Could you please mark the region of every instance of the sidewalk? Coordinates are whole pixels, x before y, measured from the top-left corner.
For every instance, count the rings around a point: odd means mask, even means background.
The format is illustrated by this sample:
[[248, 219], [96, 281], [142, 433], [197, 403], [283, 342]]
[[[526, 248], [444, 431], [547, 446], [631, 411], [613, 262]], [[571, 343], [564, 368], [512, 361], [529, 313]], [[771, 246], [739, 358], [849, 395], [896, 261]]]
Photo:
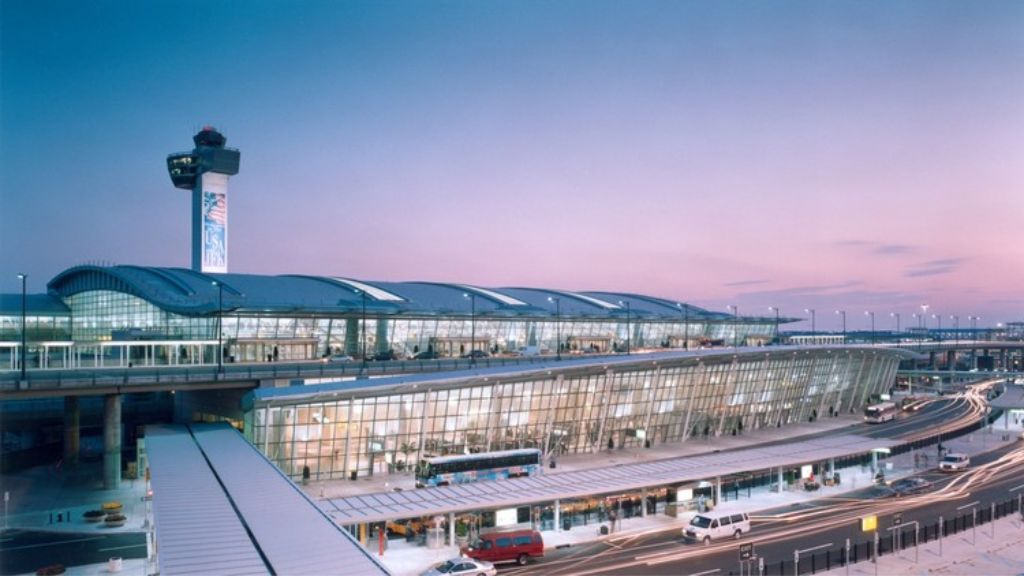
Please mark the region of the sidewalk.
[[[559, 471], [575, 470], [633, 462], [640, 458], [647, 460], [695, 454], [718, 449], [748, 446], [820, 431], [812, 425], [794, 427], [802, 430], [798, 434], [790, 435], [752, 433], [743, 437], [731, 437], [696, 443], [700, 446], [673, 451], [649, 449], [614, 451], [610, 457], [607, 452], [598, 455], [577, 455], [558, 460]], [[788, 489], [780, 493], [771, 491], [766, 487], [753, 489], [750, 498], [724, 501], [717, 506], [716, 510], [744, 512], [755, 515], [759, 512], [822, 498], [832, 497], [874, 485], [870, 468], [857, 466], [838, 469], [843, 482], [837, 486], [823, 486], [811, 493], [800, 489]], [[568, 531], [542, 531], [546, 550], [595, 541], [621, 538], [666, 530], [681, 530], [696, 513], [691, 511], [674, 518], [663, 514], [621, 519], [613, 534], [599, 535], [599, 522], [583, 526], [575, 525]], [[399, 539], [388, 540], [385, 554], [379, 558], [395, 576], [406, 576], [419, 574], [434, 564], [460, 554], [457, 546], [430, 549]], [[1003, 440], [1003, 429], [1000, 425], [991, 432], [979, 432], [943, 442], [949, 450], [973, 455], [1015, 442], [1019, 431], [1010, 433], [1007, 440]], [[915, 468], [915, 451], [880, 460], [889, 481], [926, 471], [924, 467]], [[942, 562], [969, 561], [974, 550], [947, 548]], [[1020, 540], [1010, 538], [1005, 545], [1000, 535], [1011, 536], [1011, 527], [999, 526], [993, 548], [999, 550], [1011, 547]], [[995, 575], [1024, 573], [1024, 564], [1019, 564], [1016, 571], [989, 571], [943, 572], [947, 574]], [[935, 469], [935, 446], [920, 450], [930, 456], [928, 468]], [[379, 540], [371, 539], [366, 546], [371, 553], [378, 554]], [[903, 559], [883, 557], [883, 561], [907, 561], [908, 554], [904, 552]], [[860, 568], [873, 572], [873, 565], [861, 563]], [[1017, 530], [1024, 539], [1024, 532], [1017, 523]], [[880, 569], [879, 574], [891, 574]], [[961, 534], [948, 539], [962, 538]], [[979, 548], [982, 542], [979, 530]], [[565, 459], [570, 463], [563, 468]], [[848, 422], [836, 428], [848, 426]]]
[[[945, 575], [980, 576], [1016, 576], [1024, 573], [1024, 524], [1018, 514], [996, 520], [994, 538], [991, 523], [979, 526], [976, 534], [977, 542], [973, 543], [971, 530], [943, 538], [941, 556], [938, 540], [922, 544], [918, 550], [909, 547], [896, 554], [887, 554], [880, 557], [876, 572], [880, 575], [890, 576], [939, 574]], [[875, 575], [877, 567], [871, 562], [865, 562], [849, 565], [849, 575]], [[821, 573], [830, 576], [844, 576], [848, 573], [845, 567]]]
[[[102, 480], [102, 462], [86, 462], [74, 467], [56, 466], [39, 467], [2, 477], [3, 490], [9, 493], [8, 512], [4, 527], [10, 529], [35, 530], [89, 535], [99, 533], [124, 532], [145, 532], [148, 528], [145, 480], [122, 480], [120, 489], [104, 490]], [[108, 526], [104, 521], [89, 523], [82, 515], [88, 511], [101, 509], [102, 505], [110, 502], [120, 503], [126, 520], [121, 527]], [[74, 576], [98, 576], [112, 573], [107, 563], [78, 566], [68, 566], [65, 573]], [[146, 559], [122, 559], [120, 573], [146, 576], [150, 571]], [[53, 563], [60, 563], [57, 556]]]
[[[113, 490], [104, 490], [102, 478], [102, 462], [88, 462], [73, 466], [52, 466], [38, 467], [3, 477], [3, 490], [9, 493], [7, 527], [32, 530], [85, 532], [103, 531], [108, 532], [145, 531], [147, 527], [146, 481], [142, 479], [134, 480], [122, 479], [120, 488]], [[127, 519], [122, 527], [109, 527], [104, 522], [90, 523], [82, 515], [87, 511], [100, 509], [103, 503], [118, 502], [122, 507], [121, 512]]]

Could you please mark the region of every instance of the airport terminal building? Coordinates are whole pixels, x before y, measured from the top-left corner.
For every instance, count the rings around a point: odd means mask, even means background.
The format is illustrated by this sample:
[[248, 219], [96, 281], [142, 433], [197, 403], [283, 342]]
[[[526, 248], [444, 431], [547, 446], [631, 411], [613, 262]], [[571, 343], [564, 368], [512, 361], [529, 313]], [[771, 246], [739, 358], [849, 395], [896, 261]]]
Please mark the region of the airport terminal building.
[[687, 441], [797, 423], [859, 411], [876, 395], [890, 391], [900, 359], [910, 354], [903, 350], [821, 346], [817, 347], [777, 347], [667, 352], [602, 358], [580, 358], [521, 368], [500, 368], [251, 390], [243, 400], [245, 432], [250, 441], [289, 476], [299, 479], [306, 468], [313, 479], [354, 478], [369, 474], [387, 474], [413, 467], [420, 457], [538, 447], [549, 459], [565, 453], [593, 453], [605, 449]]
[[19, 295], [6, 294], [0, 304], [0, 368], [12, 370], [18, 365], [21, 321], [26, 321], [28, 368], [70, 368], [216, 364], [219, 345], [225, 362], [306, 361], [338, 354], [367, 358], [458, 357], [474, 353], [494, 355], [537, 354], [565, 355], [763, 344], [774, 340], [780, 322], [774, 318], [741, 316], [709, 311], [688, 304], [645, 295], [529, 288], [485, 288], [460, 284], [420, 282], [373, 282], [326, 276], [222, 274], [179, 268], [86, 265], [64, 270], [48, 283], [48, 295], [28, 295], [24, 318]]

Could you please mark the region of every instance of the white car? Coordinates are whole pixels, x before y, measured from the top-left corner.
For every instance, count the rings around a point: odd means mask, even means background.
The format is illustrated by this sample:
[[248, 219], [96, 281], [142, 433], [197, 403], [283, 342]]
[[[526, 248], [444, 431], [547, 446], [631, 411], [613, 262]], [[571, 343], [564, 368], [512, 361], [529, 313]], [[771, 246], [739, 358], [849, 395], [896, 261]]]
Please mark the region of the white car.
[[968, 455], [963, 453], [947, 453], [940, 462], [939, 467], [939, 471], [958, 471], [965, 470], [970, 464], [970, 459]]
[[496, 576], [496, 569], [491, 562], [463, 557], [457, 557], [445, 561], [423, 572], [421, 576]]
[[338, 355], [333, 355], [326, 358], [324, 360], [325, 363], [350, 363], [354, 361], [353, 357], [346, 355], [340, 354]]

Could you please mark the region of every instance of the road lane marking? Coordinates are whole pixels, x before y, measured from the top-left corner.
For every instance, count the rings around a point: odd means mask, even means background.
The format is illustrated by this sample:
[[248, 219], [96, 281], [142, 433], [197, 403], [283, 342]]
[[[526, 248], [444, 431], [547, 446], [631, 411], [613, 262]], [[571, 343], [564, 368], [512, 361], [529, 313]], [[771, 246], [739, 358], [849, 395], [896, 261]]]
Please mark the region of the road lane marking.
[[140, 543], [136, 544], [121, 546], [104, 548], [97, 549], [101, 552], [109, 551], [134, 548], [139, 547], [145, 547], [147, 543]]
[[84, 542], [97, 540], [101, 540], [105, 537], [90, 537], [86, 538], [81, 538], [69, 540], [63, 540], [51, 542], [35, 544], [4, 548], [0, 548], [0, 552], [7, 552], [15, 550], [19, 550], [33, 548], [52, 546], [57, 546], [77, 542]]

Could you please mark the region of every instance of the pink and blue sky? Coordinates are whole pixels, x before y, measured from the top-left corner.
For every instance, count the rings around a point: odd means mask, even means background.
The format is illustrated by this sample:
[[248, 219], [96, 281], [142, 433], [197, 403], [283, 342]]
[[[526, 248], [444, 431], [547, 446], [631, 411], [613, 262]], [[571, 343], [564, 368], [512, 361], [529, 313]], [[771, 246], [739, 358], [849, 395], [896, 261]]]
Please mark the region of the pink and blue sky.
[[32, 293], [65, 268], [89, 261], [188, 267], [190, 195], [172, 187], [163, 161], [169, 152], [192, 149], [191, 137], [204, 123], [218, 127], [242, 153], [242, 168], [230, 187], [230, 268], [232, 272], [342, 275], [362, 279], [451, 281], [489, 286], [531, 286], [640, 292], [724, 311], [732, 303], [742, 314], [800, 316], [815, 307], [818, 329], [839, 329], [838, 309], [846, 310], [849, 330], [867, 328], [866, 310], [875, 311], [878, 328], [892, 328], [891, 312], [900, 312], [905, 327], [922, 303], [944, 318], [982, 316], [981, 326], [1024, 317], [1024, 1], [635, 2], [603, 1], [318, 2], [5, 0], [0, 7], [0, 292], [19, 292], [16, 272], [27, 272]]

